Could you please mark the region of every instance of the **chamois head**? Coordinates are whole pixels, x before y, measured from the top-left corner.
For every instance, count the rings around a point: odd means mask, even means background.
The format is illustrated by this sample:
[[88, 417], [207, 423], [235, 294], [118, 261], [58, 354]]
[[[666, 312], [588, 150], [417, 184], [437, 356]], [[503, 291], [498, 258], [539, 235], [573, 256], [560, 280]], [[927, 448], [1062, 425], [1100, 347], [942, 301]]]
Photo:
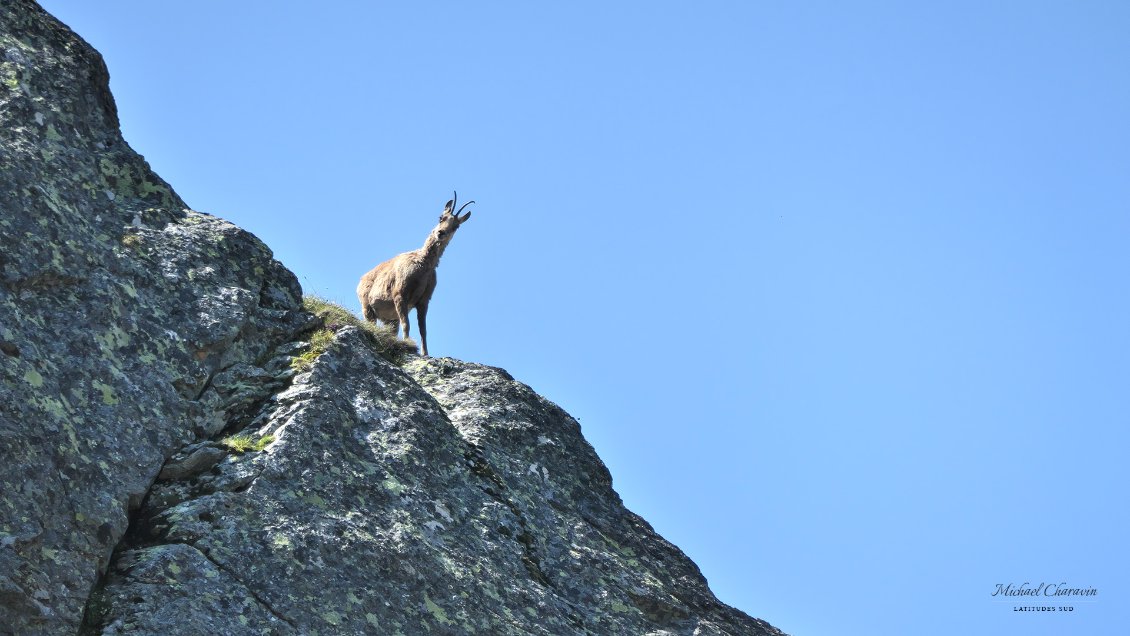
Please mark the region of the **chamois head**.
[[430, 238], [446, 247], [449, 242], [460, 225], [469, 219], [471, 212], [469, 211], [460, 216], [461, 211], [475, 201], [468, 201], [456, 211], [455, 207], [457, 199], [457, 194], [453, 191], [453, 198], [447, 202], [443, 212], [439, 218], [439, 223], [433, 230]]

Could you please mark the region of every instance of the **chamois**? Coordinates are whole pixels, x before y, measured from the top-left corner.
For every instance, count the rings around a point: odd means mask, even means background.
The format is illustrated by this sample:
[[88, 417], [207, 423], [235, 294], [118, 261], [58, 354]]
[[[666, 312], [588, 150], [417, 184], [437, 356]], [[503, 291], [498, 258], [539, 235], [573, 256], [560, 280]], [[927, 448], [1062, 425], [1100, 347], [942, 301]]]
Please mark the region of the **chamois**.
[[357, 290], [364, 318], [374, 322], [379, 320], [393, 327], [398, 335], [402, 324], [404, 337], [408, 339], [410, 331], [408, 313], [415, 307], [422, 345], [422, 354], [428, 357], [426, 318], [429, 303], [437, 283], [436, 270], [441, 256], [457, 230], [472, 215], [469, 211], [460, 218], [459, 214], [474, 201], [470, 201], [455, 211], [457, 196], [453, 191], [453, 198], [447, 202], [438, 224], [431, 232], [421, 248], [400, 254], [378, 265], [361, 278]]

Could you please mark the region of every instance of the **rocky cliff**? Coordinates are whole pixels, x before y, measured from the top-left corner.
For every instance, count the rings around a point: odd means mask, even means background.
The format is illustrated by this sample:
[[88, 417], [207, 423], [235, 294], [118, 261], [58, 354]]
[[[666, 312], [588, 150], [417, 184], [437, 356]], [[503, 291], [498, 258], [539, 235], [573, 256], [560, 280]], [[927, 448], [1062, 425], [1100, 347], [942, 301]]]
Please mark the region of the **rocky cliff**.
[[[105, 65], [92, 48], [30, 0], [0, 0], [0, 453], [0, 634], [780, 634], [773, 628], [717, 601], [693, 562], [622, 506], [606, 469], [569, 415], [499, 369], [451, 360], [405, 356], [391, 363], [362, 329], [325, 322], [304, 310], [299, 283], [254, 236], [217, 218], [190, 210], [121, 138]], [[311, 334], [335, 332], [312, 356]]]

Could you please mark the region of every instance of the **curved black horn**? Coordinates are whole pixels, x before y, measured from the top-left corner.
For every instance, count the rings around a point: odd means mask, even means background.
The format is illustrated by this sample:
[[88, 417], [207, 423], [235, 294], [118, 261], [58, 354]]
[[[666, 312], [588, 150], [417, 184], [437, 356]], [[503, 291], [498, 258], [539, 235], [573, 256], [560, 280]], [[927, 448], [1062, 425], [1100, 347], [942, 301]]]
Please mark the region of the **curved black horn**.
[[463, 211], [464, 207], [465, 208], [476, 201], [473, 200], [466, 203], [458, 209], [458, 210], [455, 214], [456, 216]]

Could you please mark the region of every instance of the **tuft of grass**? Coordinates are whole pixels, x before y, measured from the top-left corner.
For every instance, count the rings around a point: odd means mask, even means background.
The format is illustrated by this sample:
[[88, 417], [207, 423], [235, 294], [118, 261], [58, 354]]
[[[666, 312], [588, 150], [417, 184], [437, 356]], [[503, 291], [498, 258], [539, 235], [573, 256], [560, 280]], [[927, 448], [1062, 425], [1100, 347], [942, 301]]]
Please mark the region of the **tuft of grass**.
[[120, 241], [123, 246], [132, 249], [137, 249], [141, 247], [142, 240], [139, 235], [130, 233], [131, 234], [124, 234]]
[[311, 335], [309, 340], [310, 346], [305, 352], [291, 359], [291, 368], [300, 373], [309, 370], [315, 360], [323, 353], [327, 350], [333, 339], [333, 331], [326, 328], [321, 328]]
[[300, 372], [308, 369], [316, 358], [328, 348], [336, 331], [347, 326], [358, 327], [366, 333], [377, 352], [383, 357], [396, 364], [402, 363], [406, 355], [418, 353], [417, 344], [412, 340], [398, 338], [396, 333], [387, 325], [374, 323], [363, 320], [342, 306], [316, 296], [306, 295], [303, 299], [303, 308], [321, 318], [322, 327], [313, 333], [309, 339], [311, 346], [306, 352], [294, 358], [291, 367]]
[[261, 451], [276, 439], [271, 434], [261, 436], [257, 439], [251, 435], [247, 434], [236, 434], [223, 439], [221, 443], [234, 452], [241, 454], [248, 451]]

